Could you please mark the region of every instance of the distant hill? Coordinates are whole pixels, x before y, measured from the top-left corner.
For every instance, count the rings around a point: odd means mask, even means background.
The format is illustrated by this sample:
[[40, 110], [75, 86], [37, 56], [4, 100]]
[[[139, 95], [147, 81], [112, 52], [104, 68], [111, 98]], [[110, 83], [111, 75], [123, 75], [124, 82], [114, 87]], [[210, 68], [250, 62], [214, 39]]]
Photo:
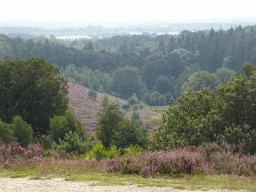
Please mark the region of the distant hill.
[[15, 38], [19, 36], [20, 37], [25, 39], [29, 39], [37, 37], [37, 36], [31, 34], [25, 33], [11, 33], [7, 34], [8, 37]]

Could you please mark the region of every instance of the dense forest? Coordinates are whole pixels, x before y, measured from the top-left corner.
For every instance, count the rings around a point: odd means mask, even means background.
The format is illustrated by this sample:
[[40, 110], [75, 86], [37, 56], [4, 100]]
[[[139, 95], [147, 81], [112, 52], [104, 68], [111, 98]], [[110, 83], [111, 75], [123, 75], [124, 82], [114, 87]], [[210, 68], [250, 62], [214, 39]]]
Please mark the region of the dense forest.
[[240, 24], [236, 29], [231, 28], [225, 31], [221, 29], [217, 31], [211, 30], [191, 32], [186, 31], [177, 36], [171, 35], [160, 35], [155, 37], [143, 35], [119, 36], [93, 41], [87, 40], [74, 41], [68, 44], [63, 40], [51, 38], [36, 37], [31, 39], [15, 38], [11, 38], [3, 34], [0, 35], [0, 59], [5, 60], [13, 60], [17, 57], [24, 60], [31, 56], [38, 57], [42, 57], [48, 62], [58, 67], [65, 78], [72, 78], [72, 82], [78, 83], [84, 86], [93, 88], [95, 91], [102, 92], [117, 96], [124, 99], [128, 99], [135, 93], [139, 100], [144, 101], [149, 105], [167, 105], [171, 98], [177, 100], [181, 94], [191, 88], [195, 91], [199, 90], [203, 87], [210, 87], [210, 89], [215, 91], [215, 87], [225, 84], [225, 80], [231, 81], [234, 76], [235, 71], [241, 70], [244, 62], [249, 62], [256, 66], [255, 52], [256, 48], [256, 26], [242, 28]]

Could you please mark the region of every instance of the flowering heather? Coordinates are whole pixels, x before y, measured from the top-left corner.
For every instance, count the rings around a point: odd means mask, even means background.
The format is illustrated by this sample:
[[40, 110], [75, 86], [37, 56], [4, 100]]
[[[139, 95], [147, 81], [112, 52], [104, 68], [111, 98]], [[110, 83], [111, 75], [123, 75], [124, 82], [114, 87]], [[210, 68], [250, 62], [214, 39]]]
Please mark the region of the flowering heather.
[[21, 145], [15, 142], [11, 142], [13, 143], [1, 143], [0, 146], [0, 157], [1, 159], [0, 164], [1, 166], [7, 163], [7, 164], [13, 162], [21, 162], [22, 160], [26, 160], [29, 162], [30, 162], [34, 160], [41, 162], [42, 161], [42, 157], [40, 154], [43, 148], [39, 143], [35, 144], [30, 144], [27, 148], [22, 148]]
[[[214, 144], [209, 144], [203, 149], [201, 145], [197, 148], [193, 147], [186, 147], [183, 149], [174, 149], [171, 151], [161, 151], [149, 152], [137, 155], [130, 157], [116, 157], [111, 160], [109, 159], [105, 160], [106, 165], [105, 170], [107, 172], [120, 172], [124, 174], [138, 174], [144, 176], [163, 174], [199, 174], [197, 173], [206, 174], [227, 174], [250, 175], [256, 175], [256, 156], [243, 156], [239, 158], [239, 154], [233, 155], [230, 145], [223, 143], [222, 148]], [[213, 153], [208, 153], [210, 149], [211, 146]]]

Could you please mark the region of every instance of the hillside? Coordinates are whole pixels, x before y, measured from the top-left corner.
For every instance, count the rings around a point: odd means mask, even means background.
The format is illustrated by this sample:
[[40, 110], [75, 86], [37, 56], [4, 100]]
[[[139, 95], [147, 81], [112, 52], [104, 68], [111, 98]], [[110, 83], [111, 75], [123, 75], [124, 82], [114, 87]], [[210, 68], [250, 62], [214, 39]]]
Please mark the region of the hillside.
[[[88, 130], [90, 134], [96, 131], [93, 129], [95, 128], [97, 116], [96, 117], [97, 112], [100, 108], [100, 105], [105, 95], [105, 93], [101, 93], [97, 92], [97, 97], [95, 101], [91, 99], [88, 95], [90, 89], [86, 87], [68, 82], [69, 88], [68, 87], [69, 95], [68, 93], [69, 100], [69, 107], [74, 111], [76, 115], [82, 123], [84, 127]], [[153, 128], [156, 126], [156, 122], [153, 122], [151, 116], [155, 116], [160, 114], [155, 112], [154, 111], [147, 107], [142, 108], [144, 109], [138, 109], [141, 119], [143, 123], [142, 126], [145, 128], [147, 124], [149, 127], [149, 133], [151, 133]], [[117, 100], [119, 101], [121, 105], [122, 105], [129, 102], [125, 100], [114, 96], [112, 96], [107, 94], [108, 98], [109, 99], [111, 103], [116, 101]], [[126, 112], [126, 117], [130, 118], [132, 114], [132, 109]]]

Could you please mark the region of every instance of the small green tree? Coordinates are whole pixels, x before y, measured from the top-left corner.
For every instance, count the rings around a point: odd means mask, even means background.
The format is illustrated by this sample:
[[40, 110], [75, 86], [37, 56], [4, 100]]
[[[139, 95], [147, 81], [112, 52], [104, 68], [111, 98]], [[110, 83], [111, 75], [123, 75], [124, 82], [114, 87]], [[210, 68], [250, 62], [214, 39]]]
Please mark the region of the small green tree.
[[59, 139], [63, 140], [65, 136], [66, 132], [67, 134], [69, 130], [68, 123], [64, 116], [55, 116], [52, 118], [50, 118], [50, 128], [51, 130], [49, 134], [50, 139], [58, 144], [60, 144], [59, 141]]
[[137, 121], [133, 119], [129, 120], [131, 119], [126, 118], [126, 119], [118, 124], [117, 127], [116, 131], [113, 137], [112, 144], [118, 147], [119, 148], [125, 148], [130, 146], [131, 145], [136, 145], [136, 144], [146, 149], [148, 145], [148, 136], [147, 129], [145, 129], [141, 128], [141, 126], [142, 122]]
[[21, 146], [26, 148], [28, 145], [32, 143], [33, 138], [33, 134], [34, 132], [31, 126], [32, 125], [30, 125], [23, 121], [22, 117], [18, 115], [13, 118], [11, 125], [11, 127], [13, 131], [13, 136], [17, 138], [17, 142], [22, 144], [21, 145]]
[[92, 144], [86, 141], [82, 141], [84, 140], [76, 133], [72, 133], [72, 130], [69, 131], [69, 132], [65, 134], [64, 140], [59, 139], [59, 143], [58, 145], [55, 141], [51, 146], [52, 150], [56, 152], [63, 151], [64, 151], [70, 154], [71, 155], [75, 154], [78, 155], [87, 153], [91, 148], [92, 150]]
[[108, 98], [106, 94], [103, 100], [102, 99], [101, 107], [97, 113], [97, 120], [98, 122], [96, 126], [96, 133], [97, 137], [102, 143], [105, 148], [109, 148], [115, 132], [116, 126], [119, 122], [123, 121], [124, 119], [125, 114], [124, 113], [121, 109], [120, 105], [118, 102], [110, 104]]
[[76, 117], [74, 112], [73, 110], [69, 108], [69, 109], [65, 111], [65, 116], [55, 116], [52, 118], [50, 118], [50, 128], [51, 130], [49, 136], [50, 137], [53, 142], [54, 140], [57, 144], [61, 144], [59, 143], [59, 139], [64, 140], [65, 135], [67, 134], [71, 129], [73, 133], [77, 133], [80, 138], [84, 141], [88, 141], [89, 136], [88, 132], [83, 126], [80, 120]]

